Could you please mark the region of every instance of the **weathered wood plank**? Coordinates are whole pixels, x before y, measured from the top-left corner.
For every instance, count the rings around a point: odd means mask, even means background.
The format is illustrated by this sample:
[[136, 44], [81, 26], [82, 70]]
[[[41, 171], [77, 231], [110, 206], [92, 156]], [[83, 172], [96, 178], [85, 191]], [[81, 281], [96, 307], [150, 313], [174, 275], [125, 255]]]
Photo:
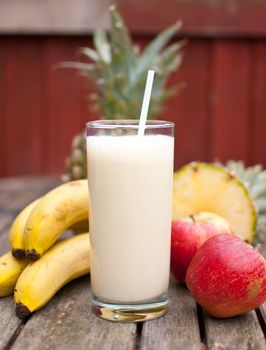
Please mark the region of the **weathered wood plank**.
[[[44, 110], [42, 106], [45, 105], [45, 101], [43, 67], [44, 48], [40, 41], [44, 40], [40, 38], [36, 41], [33, 37], [22, 40], [10, 38], [6, 47], [5, 102], [5, 130], [6, 139], [5, 143], [6, 149], [5, 155], [6, 175], [38, 174], [42, 174], [42, 155], [45, 151], [45, 143], [42, 144], [42, 124], [45, 120]], [[19, 60], [16, 58], [19, 51]]]
[[[13, 215], [10, 213], [4, 213], [0, 212], [0, 237], [1, 237], [3, 229], [12, 221]], [[1, 250], [1, 246], [0, 248]]]
[[177, 285], [172, 282], [169, 289], [170, 303], [170, 307], [168, 313], [160, 318], [149, 322], [144, 323], [142, 333], [140, 345], [140, 350], [152, 350], [154, 349], [167, 350], [171, 349], [190, 350], [202, 349], [203, 344], [201, 343], [197, 315], [196, 304], [185, 287]]
[[222, 161], [230, 159], [240, 159], [248, 162], [249, 144], [248, 146], [250, 128], [249, 130], [250, 97], [249, 82], [250, 77], [251, 61], [250, 47], [245, 41], [234, 42], [230, 42], [226, 40], [217, 40], [213, 45], [212, 79], [210, 112], [212, 116], [210, 135], [210, 146], [212, 159], [217, 158]]
[[5, 211], [10, 211], [17, 212], [24, 208], [23, 207], [36, 198], [44, 194], [56, 186], [61, 183], [59, 178], [50, 177], [27, 177], [23, 178], [14, 178], [11, 180], [0, 180], [0, 193], [9, 200], [0, 200], [0, 210]]
[[265, 327], [265, 334], [266, 332], [266, 302], [263, 302], [265, 303], [261, 305], [259, 309], [263, 319]]
[[108, 13], [107, 8], [111, 1], [109, 0], [64, 0], [63, 2], [56, 0], [37, 1], [35, 0], [14, 0], [11, 2], [0, 2], [0, 32], [5, 33], [44, 34], [42, 33], [70, 34], [91, 33], [97, 27], [107, 26], [108, 20]]
[[266, 81], [265, 77], [266, 73], [266, 49], [265, 40], [256, 42], [255, 47], [253, 59], [254, 60], [253, 67], [254, 71], [253, 76], [254, 81], [253, 86], [250, 91], [253, 96], [253, 109], [250, 116], [251, 120], [250, 125], [253, 129], [253, 137], [250, 143], [252, 153], [250, 157], [253, 164], [265, 162], [265, 146], [266, 124], [265, 112], [266, 110], [266, 101], [265, 97], [266, 93]]
[[[0, 39], [0, 116], [1, 114], [0, 123], [0, 145], [1, 153], [2, 153], [6, 154], [5, 149], [6, 151], [5, 140], [4, 124], [5, 104], [5, 52], [6, 54], [5, 45], [5, 41], [2, 36]], [[0, 176], [4, 176], [6, 167], [5, 164], [5, 158], [2, 154], [2, 156], [0, 156]]]
[[244, 350], [265, 350], [266, 346], [265, 339], [261, 328], [255, 310], [244, 315], [237, 317], [225, 319], [218, 319], [212, 318], [205, 314], [205, 325], [207, 344], [209, 350], [215, 349], [216, 350], [229, 350], [233, 349]]
[[[4, 349], [13, 335], [17, 328], [21, 325], [21, 321], [16, 317], [14, 310], [14, 303], [12, 295], [11, 297], [1, 298], [0, 299], [0, 349]], [[12, 222], [13, 216], [9, 213], [10, 214], [0, 212], [0, 256], [8, 250], [8, 245], [6, 232], [6, 228], [8, 224]]]
[[98, 318], [91, 313], [90, 306], [90, 297], [89, 278], [85, 277], [71, 283], [62, 290], [40, 311], [35, 313], [26, 324], [11, 349], [15, 350], [28, 349], [26, 350], [37, 349], [42, 350], [49, 349], [66, 350], [70, 349], [103, 350], [115, 349], [116, 350], [133, 349], [134, 345], [136, 328], [136, 324], [116, 324]]
[[0, 181], [0, 193], [5, 192], [15, 191], [18, 190], [23, 190], [24, 188], [24, 191], [28, 189], [34, 188], [34, 189], [39, 187], [41, 189], [45, 186], [50, 186], [54, 184], [54, 182], [59, 183], [60, 181], [59, 177], [51, 176], [24, 176], [20, 177], [11, 177], [1, 178]]
[[[10, 249], [7, 236], [8, 228], [0, 237], [0, 255], [2, 255], [9, 251]], [[11, 223], [12, 219], [11, 221], [10, 219], [10, 225]]]
[[14, 335], [20, 326], [22, 326], [22, 321], [18, 319], [15, 313], [15, 310], [13, 296], [12, 296], [4, 298], [0, 298], [0, 335], [1, 333], [0, 340], [0, 349], [8, 349], [7, 345], [8, 345], [11, 339]]
[[180, 34], [192, 37], [207, 37], [211, 38], [220, 37], [250, 37], [265, 36], [265, 32], [266, 28], [265, 19], [266, 6], [265, 1], [257, 0], [248, 1], [236, 0], [228, 0], [226, 1], [218, 0], [129, 0], [125, 1], [121, 0], [117, 0], [118, 5], [130, 28], [134, 33], [147, 34], [155, 33], [181, 18], [183, 25]]
[[[195, 160], [203, 160], [205, 161], [209, 159], [209, 118], [209, 89], [211, 54], [210, 45], [203, 40], [195, 40], [187, 45], [185, 49], [185, 58], [179, 70], [173, 74], [172, 81], [172, 85], [183, 82], [186, 86], [180, 91], [179, 95], [172, 98], [167, 102], [167, 107], [161, 119], [168, 120], [174, 120], [175, 124], [175, 169], [176, 169], [187, 162]], [[191, 96], [193, 96], [193, 103], [191, 103]]]
[[46, 139], [46, 171], [49, 173], [61, 173], [65, 171], [65, 160], [70, 151], [71, 142], [74, 136], [84, 130], [86, 122], [89, 120], [89, 103], [87, 97], [92, 88], [91, 84], [88, 83], [84, 77], [81, 77], [77, 70], [71, 69], [52, 69], [59, 63], [63, 61], [75, 61], [83, 59], [76, 54], [78, 49], [83, 46], [88, 46], [87, 38], [85, 39], [69, 38], [63, 41], [59, 38], [48, 38], [46, 44], [46, 59], [45, 63], [47, 82], [47, 91], [49, 103], [47, 106], [46, 121], [47, 132]]
[[[58, 181], [53, 178], [19, 178], [15, 179], [0, 179], [0, 194], [6, 193], [7, 197], [4, 203], [1, 199], [1, 205], [5, 210], [10, 209], [4, 213], [3, 209], [0, 213], [0, 256], [9, 249], [7, 236], [10, 225], [16, 214], [16, 210], [21, 209], [29, 201], [45, 192], [52, 187]], [[15, 312], [13, 297], [12, 296], [5, 298], [0, 298], [0, 349], [6, 349], [12, 339], [20, 329], [22, 322], [16, 317]]]
[[10, 225], [14, 218], [14, 215], [13, 215], [9, 213], [1, 213], [0, 211], [0, 255], [4, 254], [9, 249], [7, 235], [8, 230]]
[[[225, 1], [217, 0], [144, 0], [116, 1], [129, 24], [130, 29], [134, 32], [140, 34], [153, 34], [180, 18], [184, 24], [182, 34], [193, 36], [221, 37], [228, 36], [248, 36], [255, 37], [265, 35], [266, 29], [265, 20], [265, 2], [261, 0], [244, 1], [240, 0], [229, 0]], [[0, 1], [0, 32], [11, 34], [21, 33], [28, 34], [42, 34], [46, 33], [57, 34], [80, 34], [89, 33], [97, 27], [108, 24], [107, 11], [108, 4], [114, 2], [109, 0], [64, 0], [62, 9], [62, 2], [57, 0], [37, 1], [33, 0]]]
[[264, 244], [261, 249], [261, 253], [264, 257], [266, 260], [266, 244]]

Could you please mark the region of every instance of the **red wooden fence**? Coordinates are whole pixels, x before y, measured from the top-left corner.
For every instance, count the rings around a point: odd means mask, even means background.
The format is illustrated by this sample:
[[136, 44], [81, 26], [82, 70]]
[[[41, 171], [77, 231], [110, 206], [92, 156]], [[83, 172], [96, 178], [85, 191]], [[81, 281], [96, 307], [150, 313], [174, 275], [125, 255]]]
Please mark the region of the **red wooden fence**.
[[[266, 167], [266, 26], [262, 17], [266, 18], [265, 5], [255, 1], [249, 3], [250, 14], [258, 13], [259, 17], [253, 18], [247, 17], [247, 9], [240, 5], [233, 8], [237, 15], [237, 21], [228, 21], [225, 9], [204, 5], [209, 12], [209, 16], [205, 13], [203, 19], [198, 17], [198, 13], [203, 14], [198, 1], [194, 1], [194, 18], [191, 12], [187, 15], [184, 7], [187, 2], [180, 1], [179, 8], [182, 16], [187, 18], [188, 24], [184, 26], [183, 35], [191, 39], [186, 49], [184, 62], [180, 70], [173, 75], [172, 82], [185, 81], [187, 85], [178, 97], [172, 98], [161, 118], [173, 120], [176, 124], [175, 168], [191, 160], [210, 160], [217, 158], [223, 161], [230, 159], [242, 159], [248, 164], [262, 163]], [[77, 60], [76, 51], [79, 46], [91, 45], [90, 35], [27, 35], [13, 35], [0, 35], [0, 176], [6, 176], [24, 174], [39, 174], [62, 173], [64, 169], [64, 160], [68, 152], [72, 137], [84, 127], [86, 121], [98, 117], [89, 111], [88, 92], [92, 87], [73, 70], [53, 70], [55, 63], [65, 60]], [[152, 37], [154, 33], [173, 22], [173, 17], [178, 18], [177, 1], [171, 0], [153, 0], [153, 18], [145, 26], [145, 18], [151, 9], [151, 0], [146, 0], [140, 12], [140, 0], [125, 2], [121, 2], [121, 8], [135, 34], [135, 40], [142, 44]], [[163, 4], [165, 10], [163, 18], [159, 12]], [[213, 27], [213, 18], [216, 14], [217, 27]], [[221, 11], [219, 15], [213, 11]], [[252, 9], [251, 3], [255, 3]], [[138, 20], [136, 25], [134, 18]]]

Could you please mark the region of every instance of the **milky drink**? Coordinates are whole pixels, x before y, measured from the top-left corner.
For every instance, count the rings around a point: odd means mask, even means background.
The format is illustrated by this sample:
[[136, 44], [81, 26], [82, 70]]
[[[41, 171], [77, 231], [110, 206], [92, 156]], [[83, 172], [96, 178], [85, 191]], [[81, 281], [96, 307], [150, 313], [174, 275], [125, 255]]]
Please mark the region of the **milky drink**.
[[173, 137], [161, 135], [153, 135], [149, 136], [87, 136], [88, 172], [90, 199], [90, 215], [89, 220], [91, 244], [91, 282], [94, 295], [103, 300], [122, 303], [139, 302], [158, 297], [167, 290], [169, 279], [171, 210], [173, 174], [173, 157], [174, 141]]

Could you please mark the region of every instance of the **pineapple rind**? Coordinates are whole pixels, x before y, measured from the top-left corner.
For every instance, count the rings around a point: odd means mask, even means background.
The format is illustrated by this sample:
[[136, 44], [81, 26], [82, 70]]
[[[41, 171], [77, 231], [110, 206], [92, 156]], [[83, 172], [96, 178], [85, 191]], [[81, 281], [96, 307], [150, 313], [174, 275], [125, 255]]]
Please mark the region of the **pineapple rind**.
[[256, 226], [257, 214], [253, 200], [246, 187], [237, 177], [233, 175], [225, 168], [219, 165], [212, 163], [193, 162], [183, 167], [174, 174], [173, 205], [172, 213], [173, 219], [203, 211], [210, 211], [215, 213], [226, 219], [231, 226], [234, 233], [244, 240], [251, 242], [254, 238]]
[[246, 167], [242, 161], [236, 161], [230, 160], [224, 165], [233, 172], [241, 181], [245, 183], [256, 205], [257, 211], [257, 223], [255, 237], [253, 244], [259, 243], [264, 244], [266, 241], [266, 170], [263, 170], [262, 165], [258, 165]]

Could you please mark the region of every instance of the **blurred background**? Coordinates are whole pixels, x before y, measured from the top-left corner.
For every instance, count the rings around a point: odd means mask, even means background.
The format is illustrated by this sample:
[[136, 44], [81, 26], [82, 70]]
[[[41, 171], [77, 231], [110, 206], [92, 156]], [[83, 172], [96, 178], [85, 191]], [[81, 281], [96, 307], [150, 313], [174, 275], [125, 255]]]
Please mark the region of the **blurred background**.
[[[175, 169], [188, 161], [217, 159], [224, 161], [229, 159], [242, 160], [247, 164], [266, 164], [266, 0], [122, 0], [115, 3], [125, 19], [135, 42], [143, 46], [162, 30], [180, 18], [183, 22], [183, 26], [177, 37], [190, 39], [184, 50], [184, 58], [181, 68], [171, 77], [171, 83], [185, 82], [186, 86], [179, 94], [169, 100], [160, 118], [175, 121], [176, 127]], [[92, 46], [92, 31], [98, 27], [108, 28], [108, 6], [110, 2], [105, 0], [0, 0], [0, 177], [33, 174], [63, 174], [65, 167], [65, 159], [69, 152], [72, 138], [83, 129], [86, 121], [99, 118], [89, 107], [88, 94], [94, 87], [75, 70], [54, 70], [55, 64], [62, 61], [78, 60], [77, 49], [82, 46]]]

